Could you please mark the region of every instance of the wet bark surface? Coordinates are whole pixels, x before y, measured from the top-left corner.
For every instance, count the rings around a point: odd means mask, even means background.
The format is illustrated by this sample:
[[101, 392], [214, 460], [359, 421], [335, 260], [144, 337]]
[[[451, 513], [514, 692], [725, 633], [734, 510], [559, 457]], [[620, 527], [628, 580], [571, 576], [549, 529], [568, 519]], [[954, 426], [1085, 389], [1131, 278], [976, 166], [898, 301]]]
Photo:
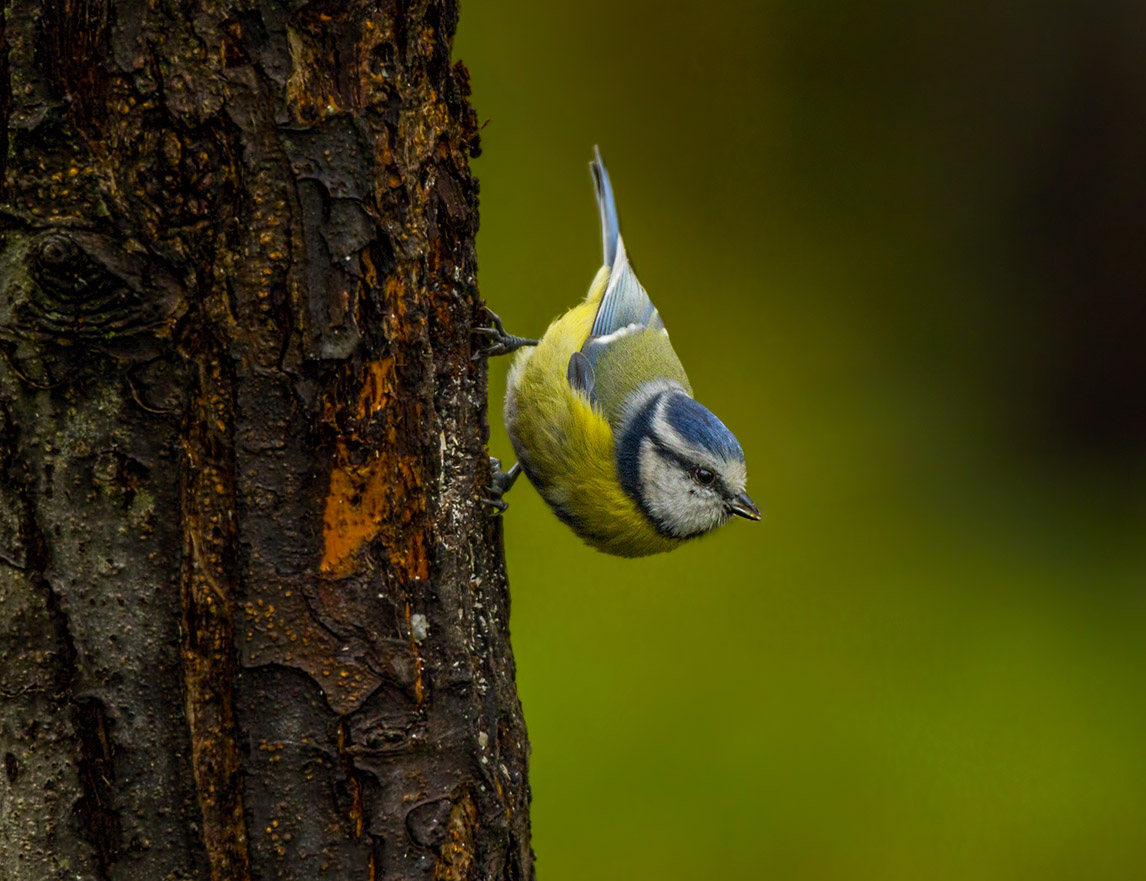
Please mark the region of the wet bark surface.
[[0, 863], [5, 879], [531, 879], [526, 734], [515, 690], [500, 526], [480, 500], [488, 479], [485, 360], [473, 360], [472, 326], [483, 319], [476, 283], [477, 187], [467, 164], [478, 143], [465, 68], [450, 59], [458, 8], [450, 0], [284, 4], [263, 0], [171, 5], [128, 0], [8, 0], [0, 46], [0, 110], [6, 118], [0, 217]]

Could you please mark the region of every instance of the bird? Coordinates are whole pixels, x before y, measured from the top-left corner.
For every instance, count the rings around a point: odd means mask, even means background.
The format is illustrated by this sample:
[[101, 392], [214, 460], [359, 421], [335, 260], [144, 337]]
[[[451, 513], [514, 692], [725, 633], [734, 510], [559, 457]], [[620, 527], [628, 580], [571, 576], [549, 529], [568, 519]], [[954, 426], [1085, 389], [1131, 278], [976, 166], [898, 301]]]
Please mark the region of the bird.
[[747, 476], [744, 452], [734, 434], [709, 410], [694, 399], [687, 375], [669, 340], [664, 323], [633, 270], [621, 235], [613, 189], [598, 147], [590, 167], [601, 223], [603, 260], [585, 299], [555, 320], [539, 340], [506, 334], [500, 317], [489, 311], [492, 326], [475, 329], [490, 341], [479, 354], [516, 354], [508, 375], [503, 416], [518, 462], [505, 472], [497, 459], [491, 459], [491, 504], [504, 512], [503, 496], [523, 472], [559, 518], [594, 549], [622, 557], [638, 557], [669, 551], [722, 525], [735, 516], [759, 521], [761, 514], [745, 490]]

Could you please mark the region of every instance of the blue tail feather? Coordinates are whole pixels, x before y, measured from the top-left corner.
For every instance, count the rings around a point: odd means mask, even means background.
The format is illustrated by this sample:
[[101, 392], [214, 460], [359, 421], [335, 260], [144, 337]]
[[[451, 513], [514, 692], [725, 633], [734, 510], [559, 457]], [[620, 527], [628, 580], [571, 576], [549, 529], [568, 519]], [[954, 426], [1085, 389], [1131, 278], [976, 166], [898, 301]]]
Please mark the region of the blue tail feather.
[[596, 197], [600, 213], [603, 247], [603, 264], [611, 267], [616, 257], [618, 241], [620, 236], [619, 224], [614, 196], [609, 176], [606, 170], [598, 147], [594, 146], [595, 158], [590, 165], [595, 187]]

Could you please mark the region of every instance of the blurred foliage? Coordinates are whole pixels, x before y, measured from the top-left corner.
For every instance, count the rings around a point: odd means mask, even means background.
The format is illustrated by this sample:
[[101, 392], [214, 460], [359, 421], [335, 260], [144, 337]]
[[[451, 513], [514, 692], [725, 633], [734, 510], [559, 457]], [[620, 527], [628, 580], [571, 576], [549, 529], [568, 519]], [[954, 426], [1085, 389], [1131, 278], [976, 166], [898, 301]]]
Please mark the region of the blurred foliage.
[[[1146, 5], [1132, 2], [960, 4], [783, 2], [465, 2], [456, 53], [470, 68], [482, 131], [480, 264], [482, 293], [514, 333], [534, 335], [584, 294], [601, 258], [587, 162], [599, 143], [615, 183], [627, 246], [702, 400], [740, 436], [763, 523], [738, 522], [668, 556], [628, 562], [584, 548], [522, 481], [505, 519], [520, 688], [533, 743], [534, 841], [545, 881], [729, 878], [834, 879], [1125, 879], [1146, 876], [1146, 217]], [[493, 454], [513, 458], [498, 416], [507, 361], [491, 365]]]

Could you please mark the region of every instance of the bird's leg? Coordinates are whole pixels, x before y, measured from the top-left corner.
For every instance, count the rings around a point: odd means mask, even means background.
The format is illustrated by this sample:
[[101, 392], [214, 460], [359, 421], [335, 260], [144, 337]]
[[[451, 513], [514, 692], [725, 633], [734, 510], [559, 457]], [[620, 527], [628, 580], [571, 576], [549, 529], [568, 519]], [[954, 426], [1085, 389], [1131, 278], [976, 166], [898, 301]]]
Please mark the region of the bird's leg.
[[488, 489], [491, 497], [483, 499], [483, 502], [496, 509], [498, 513], [503, 513], [509, 507], [502, 497], [512, 486], [522, 471], [520, 462], [516, 463], [507, 471], [502, 471], [499, 458], [490, 457], [490, 483]]
[[522, 347], [538, 345], [538, 340], [520, 337], [506, 333], [499, 316], [485, 307], [492, 323], [492, 327], [478, 327], [473, 329], [473, 333], [486, 337], [491, 341], [488, 346], [479, 350], [472, 356], [474, 360], [483, 355], [487, 357], [511, 353]]

